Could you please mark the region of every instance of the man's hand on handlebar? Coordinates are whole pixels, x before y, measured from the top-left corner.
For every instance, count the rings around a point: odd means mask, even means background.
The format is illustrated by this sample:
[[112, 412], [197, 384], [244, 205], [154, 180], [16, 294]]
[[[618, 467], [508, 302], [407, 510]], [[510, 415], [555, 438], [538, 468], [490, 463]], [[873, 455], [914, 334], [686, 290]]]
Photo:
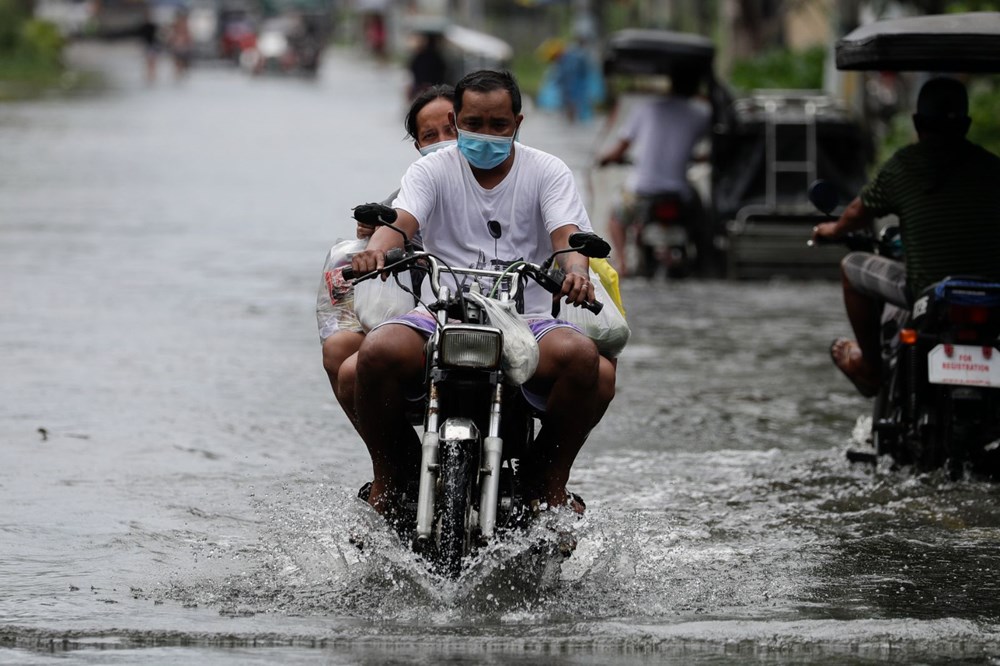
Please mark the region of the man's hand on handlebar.
[[595, 292], [589, 276], [589, 272], [579, 267], [572, 267], [566, 273], [563, 280], [562, 289], [560, 293], [560, 298], [565, 297], [566, 301], [576, 306], [580, 306], [586, 303], [593, 303], [595, 300]]
[[[385, 265], [385, 252], [378, 249], [367, 249], [354, 255], [351, 263], [354, 276], [359, 277], [376, 270], [381, 270]], [[388, 276], [383, 275], [383, 280]]]
[[623, 156], [603, 156], [597, 160], [596, 164], [599, 168], [611, 165], [616, 165], [627, 166], [631, 165], [631, 160]]
[[821, 223], [813, 227], [812, 232], [811, 239], [814, 244], [822, 243], [824, 240], [828, 241], [838, 239], [843, 235], [838, 229], [838, 221], [830, 221]]

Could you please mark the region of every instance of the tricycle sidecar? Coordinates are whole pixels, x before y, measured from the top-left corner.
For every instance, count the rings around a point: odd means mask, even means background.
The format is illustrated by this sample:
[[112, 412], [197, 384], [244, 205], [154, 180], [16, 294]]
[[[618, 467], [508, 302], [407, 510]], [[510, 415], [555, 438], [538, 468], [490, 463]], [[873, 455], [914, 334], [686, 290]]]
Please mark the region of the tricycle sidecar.
[[880, 21], [859, 27], [838, 41], [836, 48], [836, 65], [839, 70], [947, 72], [975, 73], [1000, 71], [1000, 12], [971, 12], [967, 13], [918, 16]]
[[726, 276], [733, 279], [766, 279], [777, 275], [796, 278], [836, 278], [843, 251], [835, 247], [808, 248], [801, 240], [815, 223], [815, 212], [804, 196], [810, 183], [820, 177], [834, 184], [842, 198], [850, 199], [864, 183], [873, 152], [869, 136], [842, 102], [819, 91], [789, 90], [758, 90], [733, 102], [725, 124], [717, 125], [714, 138], [713, 183], [715, 214], [726, 229]]
[[681, 66], [703, 72], [705, 77], [711, 77], [715, 48], [712, 40], [698, 35], [664, 30], [642, 29], [625, 29], [612, 34], [609, 38], [605, 54], [604, 66], [606, 75], [669, 75], [674, 66]]

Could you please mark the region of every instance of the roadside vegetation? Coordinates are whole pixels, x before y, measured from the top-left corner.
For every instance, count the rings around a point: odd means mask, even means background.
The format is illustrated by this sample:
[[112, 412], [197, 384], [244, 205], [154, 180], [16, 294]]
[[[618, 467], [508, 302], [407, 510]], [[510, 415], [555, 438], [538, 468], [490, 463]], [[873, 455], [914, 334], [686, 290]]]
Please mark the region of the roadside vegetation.
[[66, 40], [53, 22], [35, 18], [30, 14], [26, 3], [18, 0], [0, 0], [0, 102], [9, 100], [35, 97], [55, 91], [66, 91], [92, 84], [98, 79], [98, 74], [78, 72], [67, 68], [63, 55], [66, 47]]
[[799, 51], [794, 51], [787, 49], [772, 49], [753, 58], [734, 62], [729, 81], [730, 85], [736, 89], [744, 92], [756, 89], [821, 89], [823, 85], [823, 71], [827, 49], [823, 46], [815, 46]]
[[24, 3], [13, 0], [0, 0], [0, 100], [32, 96], [51, 89], [65, 87], [69, 80], [63, 60], [64, 39], [55, 24], [34, 18], [28, 13]]

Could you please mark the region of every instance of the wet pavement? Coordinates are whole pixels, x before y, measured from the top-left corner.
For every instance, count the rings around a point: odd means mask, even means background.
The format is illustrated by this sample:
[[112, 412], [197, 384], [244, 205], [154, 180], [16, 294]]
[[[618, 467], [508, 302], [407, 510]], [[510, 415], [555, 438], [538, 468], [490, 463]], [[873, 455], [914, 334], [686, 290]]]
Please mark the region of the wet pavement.
[[[387, 195], [416, 153], [402, 135], [404, 74], [342, 50], [330, 53], [318, 80], [251, 78], [223, 66], [200, 67], [177, 83], [165, 67], [155, 85], [143, 84], [137, 46], [85, 44], [73, 56], [112, 72], [108, 91], [0, 105], [0, 643], [0, 663], [442, 663], [995, 663], [1000, 657], [1000, 514], [995, 486], [848, 465], [843, 450], [863, 437], [867, 405], [828, 362], [827, 344], [846, 331], [837, 285], [827, 282], [625, 282], [624, 291], [633, 336], [620, 362], [617, 398], [579, 458], [570, 484], [587, 499], [588, 516], [571, 526], [580, 544], [567, 562], [524, 560], [524, 542], [491, 550], [456, 584], [432, 577], [353, 496], [371, 473], [364, 448], [333, 401], [321, 364], [313, 307], [323, 258], [332, 241], [352, 234], [351, 206]], [[570, 127], [528, 108], [521, 139], [563, 157], [587, 184], [587, 166], [599, 138], [597, 125]], [[364, 552], [348, 543], [358, 533], [367, 535]]]

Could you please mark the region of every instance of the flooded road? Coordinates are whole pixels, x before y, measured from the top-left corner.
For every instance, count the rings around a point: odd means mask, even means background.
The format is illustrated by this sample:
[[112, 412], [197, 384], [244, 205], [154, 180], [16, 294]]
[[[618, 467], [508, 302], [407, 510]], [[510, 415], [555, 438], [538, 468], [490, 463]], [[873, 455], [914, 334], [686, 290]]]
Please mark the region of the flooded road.
[[[75, 56], [112, 69], [112, 88], [98, 95], [0, 105], [0, 663], [470, 663], [996, 663], [1000, 658], [1000, 512], [996, 487], [849, 466], [843, 451], [862, 435], [868, 406], [829, 363], [826, 347], [847, 329], [835, 283], [626, 282], [624, 290], [633, 337], [619, 364], [618, 396], [575, 465], [571, 485], [588, 500], [588, 517], [573, 526], [579, 549], [562, 565], [521, 562], [516, 543], [487, 554], [459, 584], [428, 575], [353, 495], [371, 473], [364, 448], [335, 404], [322, 369], [313, 307], [323, 258], [332, 241], [352, 234], [351, 206], [386, 196], [416, 153], [402, 137], [404, 75], [337, 51], [315, 81], [248, 78], [221, 66], [195, 69], [187, 81], [142, 85], [139, 51], [128, 45], [86, 46]], [[584, 177], [597, 128], [567, 126], [528, 109], [521, 139], [561, 156]], [[367, 538], [364, 552], [348, 542], [357, 533]]]

